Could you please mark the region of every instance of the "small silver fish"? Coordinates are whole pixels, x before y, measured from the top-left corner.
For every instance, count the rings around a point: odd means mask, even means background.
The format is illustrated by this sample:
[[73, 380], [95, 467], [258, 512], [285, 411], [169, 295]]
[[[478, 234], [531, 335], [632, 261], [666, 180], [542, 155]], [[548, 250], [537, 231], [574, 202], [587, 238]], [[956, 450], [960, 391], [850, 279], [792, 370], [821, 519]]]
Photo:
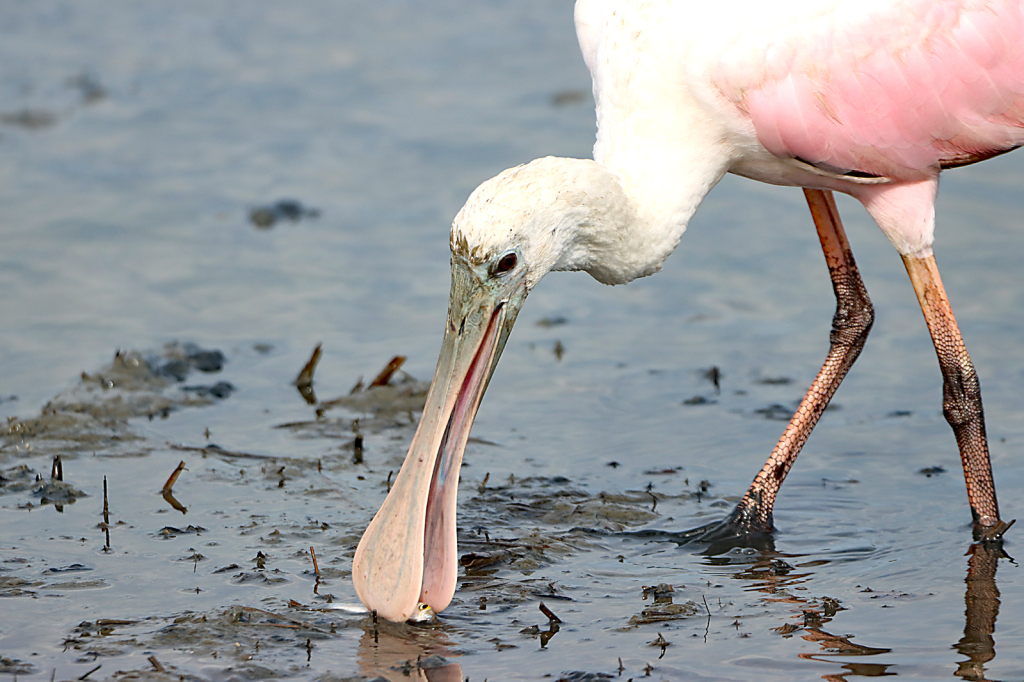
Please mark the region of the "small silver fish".
[[[422, 603], [418, 603], [415, 613], [406, 621], [413, 624], [421, 625], [434, 623], [437, 619], [437, 614], [431, 606], [421, 602]], [[334, 603], [316, 608], [323, 611], [336, 610], [354, 614], [365, 614], [369, 613], [368, 609], [361, 604], [345, 603]]]

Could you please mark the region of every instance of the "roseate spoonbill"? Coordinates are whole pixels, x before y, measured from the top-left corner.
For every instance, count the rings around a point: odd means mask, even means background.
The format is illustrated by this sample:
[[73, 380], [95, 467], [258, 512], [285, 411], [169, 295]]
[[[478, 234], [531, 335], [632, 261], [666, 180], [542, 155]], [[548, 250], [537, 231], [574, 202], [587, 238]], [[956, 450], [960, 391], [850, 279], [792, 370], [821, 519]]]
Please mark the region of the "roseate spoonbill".
[[960, 448], [976, 536], [997, 541], [1009, 526], [999, 516], [987, 445], [979, 384], [945, 294], [933, 254], [934, 200], [941, 170], [983, 160], [1024, 145], [1024, 3], [1017, 0], [735, 0], [726, 3], [679, 0], [577, 0], [576, 31], [593, 82], [598, 128], [593, 160], [543, 158], [505, 171], [475, 189], [451, 227], [452, 279], [448, 319], [438, 364], [418, 429], [395, 485], [363, 536], [354, 558], [353, 577], [361, 601], [389, 620], [407, 619], [422, 602], [439, 612], [448, 605], [456, 585], [456, 493], [462, 454], [481, 398], [527, 294], [549, 270], [583, 270], [605, 284], [621, 284], [659, 271], [704, 197], [727, 171], [769, 183], [804, 188], [832, 279], [837, 304], [827, 359], [763, 469], [730, 517], [717, 527], [698, 529], [699, 539], [770, 532], [775, 495], [804, 442], [863, 346], [874, 314], [832, 199], [832, 191], [844, 192], [860, 200], [903, 258], [933, 340], [944, 380], [943, 407]]

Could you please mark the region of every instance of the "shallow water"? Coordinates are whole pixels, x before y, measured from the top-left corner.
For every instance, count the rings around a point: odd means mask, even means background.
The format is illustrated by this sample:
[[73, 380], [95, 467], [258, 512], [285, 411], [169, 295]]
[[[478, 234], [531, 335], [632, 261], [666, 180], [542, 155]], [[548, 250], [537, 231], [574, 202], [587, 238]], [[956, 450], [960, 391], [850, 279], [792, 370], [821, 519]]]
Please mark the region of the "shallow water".
[[[431, 628], [379, 624], [328, 605], [357, 603], [349, 579], [351, 554], [409, 444], [415, 414], [339, 406], [318, 417], [291, 383], [319, 341], [325, 349], [314, 387], [321, 402], [343, 395], [400, 353], [410, 376], [428, 380], [436, 358], [448, 295], [447, 224], [474, 186], [501, 169], [545, 154], [587, 156], [594, 136], [589, 81], [576, 48], [570, 2], [305, 4], [246, 2], [77, 4], [33, 1], [0, 7], [0, 287], [0, 416], [11, 419], [0, 460], [0, 671], [35, 679], [130, 677], [219, 679], [385, 677], [389, 679], [618, 679], [786, 680], [891, 675], [912, 679], [980, 679], [1024, 679], [1024, 589], [1016, 563], [975, 561], [967, 610], [970, 526], [955, 444], [940, 412], [940, 378], [925, 327], [899, 258], [858, 206], [841, 199], [847, 227], [878, 316], [868, 345], [790, 476], [777, 506], [775, 552], [703, 557], [651, 532], [685, 529], [725, 513], [747, 486], [784, 426], [776, 417], [797, 401], [825, 355], [834, 300], [801, 193], [728, 178], [713, 191], [661, 275], [611, 289], [578, 274], [554, 274], [530, 297], [484, 401], [463, 470], [460, 552], [473, 555], [453, 604]], [[1005, 518], [1023, 517], [1017, 454], [1024, 445], [1024, 290], [1018, 274], [1024, 243], [1024, 156], [1017, 153], [943, 176], [936, 255], [983, 386], [995, 472]], [[224, 369], [207, 374], [194, 369], [182, 383], [151, 371], [184, 352], [173, 341], [224, 351]], [[249, 212], [284, 198], [320, 213], [258, 229]], [[657, 622], [644, 586], [673, 585], [674, 619]], [[58, 453], [70, 487], [40, 492]], [[159, 494], [179, 460], [187, 465], [173, 489], [184, 516]], [[180, 390], [222, 381], [235, 387], [224, 399]], [[363, 464], [353, 463], [354, 417], [364, 438]], [[104, 476], [109, 495], [109, 548], [102, 517]], [[555, 632], [538, 608], [542, 601], [563, 621]], [[722, 369], [720, 392], [704, 376], [712, 365]], [[319, 585], [312, 570], [311, 545], [322, 569]], [[959, 644], [967, 627], [978, 643]]]

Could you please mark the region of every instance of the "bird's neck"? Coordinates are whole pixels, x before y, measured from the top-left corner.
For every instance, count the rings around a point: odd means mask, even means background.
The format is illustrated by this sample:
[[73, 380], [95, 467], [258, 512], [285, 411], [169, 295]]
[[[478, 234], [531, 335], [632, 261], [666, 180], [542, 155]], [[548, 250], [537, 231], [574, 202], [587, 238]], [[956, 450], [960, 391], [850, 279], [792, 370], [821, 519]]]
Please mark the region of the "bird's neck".
[[704, 197], [725, 173], [724, 163], [718, 159], [668, 167], [657, 157], [651, 156], [647, 165], [633, 155], [630, 166], [621, 166], [616, 170], [593, 161], [573, 161], [584, 169], [572, 182], [585, 190], [579, 194], [587, 198], [580, 207], [581, 217], [574, 218], [575, 227], [570, 248], [564, 252], [575, 257], [562, 259], [553, 270], [585, 270], [604, 284], [621, 284], [658, 272], [669, 255], [675, 250], [690, 220]]
[[654, 273], [676, 247], [690, 220], [705, 196], [730, 168], [740, 154], [734, 122], [716, 114], [715, 93], [700, 87], [701, 79], [681, 78], [656, 51], [619, 57], [642, 61], [624, 78], [599, 78], [609, 59], [615, 61], [614, 51], [635, 42], [625, 39], [620, 43], [603, 45], [604, 57], [590, 66], [601, 87], [596, 88], [598, 132], [594, 150], [594, 160], [617, 178], [636, 215], [634, 229], [637, 249], [645, 254], [654, 268], [637, 276]]

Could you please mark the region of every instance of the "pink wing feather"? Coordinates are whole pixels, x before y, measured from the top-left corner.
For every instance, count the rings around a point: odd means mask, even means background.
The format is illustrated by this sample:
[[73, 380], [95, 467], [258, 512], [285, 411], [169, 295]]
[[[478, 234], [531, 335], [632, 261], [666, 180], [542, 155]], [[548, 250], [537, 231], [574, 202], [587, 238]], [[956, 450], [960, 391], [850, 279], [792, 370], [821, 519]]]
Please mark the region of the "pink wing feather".
[[[731, 55], [737, 64], [744, 63], [743, 56], [726, 54], [714, 81], [723, 94], [750, 117], [760, 142], [777, 157], [799, 157], [808, 162], [911, 181], [935, 174], [939, 167], [969, 163], [1024, 144], [1024, 4], [1019, 0], [987, 2], [923, 0], [891, 0], [881, 3], [864, 2], [803, 24], [799, 35], [766, 36], [759, 69], [728, 69]], [[749, 35], [740, 49], [749, 56]]]

